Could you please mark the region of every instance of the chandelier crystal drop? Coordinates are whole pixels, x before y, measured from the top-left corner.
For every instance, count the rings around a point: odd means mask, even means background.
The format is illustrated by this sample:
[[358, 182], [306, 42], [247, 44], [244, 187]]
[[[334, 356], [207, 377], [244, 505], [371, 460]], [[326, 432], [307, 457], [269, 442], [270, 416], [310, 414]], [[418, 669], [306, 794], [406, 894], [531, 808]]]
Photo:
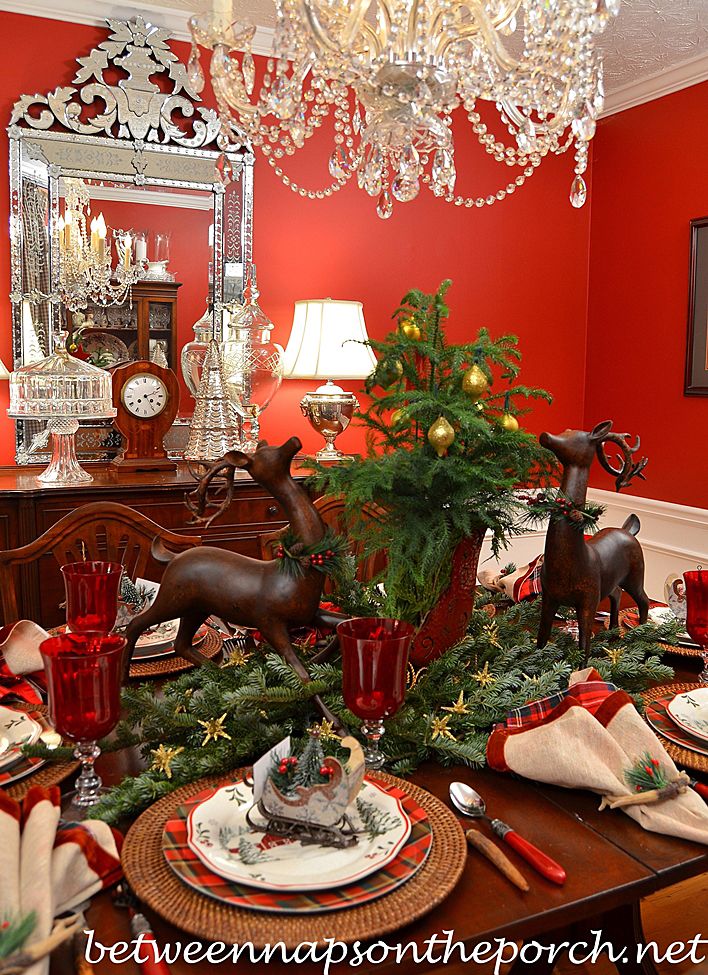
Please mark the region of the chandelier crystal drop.
[[[263, 153], [284, 184], [304, 198], [324, 199], [345, 186], [356, 172], [359, 187], [377, 202], [377, 211], [384, 220], [391, 215], [394, 200], [407, 203], [417, 197], [422, 186], [456, 206], [480, 207], [500, 201], [524, 184], [546, 156], [575, 148], [575, 177], [581, 177], [587, 166], [588, 148], [604, 98], [601, 60], [594, 41], [619, 11], [620, 0], [338, 0], [275, 0], [276, 20], [273, 54], [267, 61], [264, 74], [257, 80], [252, 48], [256, 27], [235, 13], [231, 0], [214, 0], [210, 13], [189, 19], [194, 45], [189, 77], [200, 79], [196, 44], [211, 50], [209, 69], [225, 135], [235, 141], [246, 138]], [[501, 187], [472, 196], [457, 195], [452, 117], [454, 112], [465, 114], [482, 148], [505, 169]], [[334, 143], [328, 163], [330, 183], [319, 189], [305, 188], [288, 176], [283, 161], [304, 145], [330, 117]], [[490, 131], [480, 101], [496, 107], [499, 132]]]

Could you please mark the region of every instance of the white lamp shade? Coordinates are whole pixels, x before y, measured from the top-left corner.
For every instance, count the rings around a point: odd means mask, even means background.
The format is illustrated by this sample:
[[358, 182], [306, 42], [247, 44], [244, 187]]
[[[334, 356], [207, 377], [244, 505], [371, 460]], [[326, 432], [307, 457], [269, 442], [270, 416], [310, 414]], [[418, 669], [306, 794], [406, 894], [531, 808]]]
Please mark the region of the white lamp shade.
[[9, 380], [10, 376], [10, 372], [5, 365], [1, 358], [0, 360], [0, 381], [5, 380]]
[[361, 302], [325, 299], [321, 300], [305, 300], [296, 302], [292, 330], [284, 356], [284, 374], [285, 378], [338, 379], [364, 379], [376, 368], [377, 361], [371, 347], [362, 344], [368, 337]]

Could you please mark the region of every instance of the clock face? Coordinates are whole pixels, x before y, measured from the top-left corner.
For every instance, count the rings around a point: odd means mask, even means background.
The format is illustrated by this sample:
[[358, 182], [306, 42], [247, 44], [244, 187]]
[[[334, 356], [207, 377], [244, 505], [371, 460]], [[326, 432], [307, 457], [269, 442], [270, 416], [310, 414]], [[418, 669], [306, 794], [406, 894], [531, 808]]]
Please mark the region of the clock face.
[[156, 376], [148, 373], [138, 373], [127, 380], [123, 387], [121, 397], [125, 408], [134, 416], [141, 419], [148, 419], [156, 417], [163, 412], [168, 402], [168, 391], [162, 380]]

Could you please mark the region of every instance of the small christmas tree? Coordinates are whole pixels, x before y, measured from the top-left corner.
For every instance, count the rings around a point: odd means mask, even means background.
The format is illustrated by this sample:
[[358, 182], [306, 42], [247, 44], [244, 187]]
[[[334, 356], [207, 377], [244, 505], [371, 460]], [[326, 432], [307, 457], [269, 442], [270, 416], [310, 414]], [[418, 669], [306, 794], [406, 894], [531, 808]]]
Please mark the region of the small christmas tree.
[[308, 739], [302, 752], [298, 759], [293, 781], [294, 786], [301, 786], [307, 788], [320, 784], [328, 779], [320, 771], [323, 767], [325, 755], [319, 736], [311, 730]]
[[[381, 578], [387, 596], [380, 612], [419, 624], [439, 600], [450, 581], [453, 554], [462, 540], [490, 529], [495, 554], [509, 537], [519, 532], [519, 508], [514, 489], [542, 482], [554, 462], [533, 436], [520, 428], [518, 417], [526, 413], [515, 401], [528, 398], [552, 399], [546, 391], [518, 384], [520, 355], [514, 335], [494, 339], [482, 328], [471, 343], [448, 344], [443, 326], [449, 314], [445, 298], [451, 282], [445, 280], [434, 294], [411, 290], [393, 314], [398, 326], [382, 341], [368, 341], [379, 362], [365, 384], [372, 403], [358, 418], [367, 428], [368, 458], [338, 467], [318, 468], [318, 487], [345, 497], [351, 534], [365, 542], [366, 553], [385, 552], [388, 565]], [[360, 512], [372, 503], [384, 510], [381, 519], [363, 521]]]

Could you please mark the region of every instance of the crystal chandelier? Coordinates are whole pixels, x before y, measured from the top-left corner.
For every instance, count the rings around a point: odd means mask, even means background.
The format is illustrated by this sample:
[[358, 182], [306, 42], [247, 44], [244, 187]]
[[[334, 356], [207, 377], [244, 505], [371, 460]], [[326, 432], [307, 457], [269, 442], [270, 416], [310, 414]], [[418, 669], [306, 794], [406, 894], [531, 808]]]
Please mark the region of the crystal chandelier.
[[[332, 195], [356, 175], [359, 186], [376, 200], [379, 217], [390, 218], [395, 203], [415, 200], [422, 185], [452, 204], [469, 208], [495, 204], [524, 184], [547, 155], [575, 149], [575, 173], [569, 199], [576, 208], [584, 204], [588, 148], [603, 101], [602, 63], [593, 41], [619, 11], [620, 0], [284, 0], [275, 0], [277, 19], [272, 56], [258, 85], [252, 49], [255, 26], [233, 17], [232, 0], [214, 0], [210, 14], [190, 19], [193, 47], [188, 67], [191, 83], [199, 90], [205, 85], [197, 45], [211, 49], [210, 74], [225, 134], [236, 141], [245, 135], [258, 146], [284, 184], [304, 198], [321, 199]], [[482, 148], [505, 169], [500, 188], [471, 197], [457, 194], [452, 115], [458, 107], [465, 113]], [[302, 147], [332, 113], [334, 146], [329, 161], [330, 184], [315, 190], [300, 185], [286, 174], [285, 159]], [[490, 114], [478, 102], [495, 103], [501, 132], [493, 133], [488, 126]], [[218, 172], [226, 182], [229, 174], [223, 160]]]
[[133, 285], [147, 270], [147, 261], [134, 259], [133, 237], [129, 231], [114, 231], [112, 235], [115, 241], [117, 261], [113, 268], [112, 241], [102, 213], [91, 219], [88, 231], [87, 224], [90, 213], [90, 197], [87, 185], [81, 179], [66, 179], [65, 210], [58, 218], [55, 225], [59, 250], [59, 291], [63, 303], [72, 311], [86, 307], [89, 302], [104, 305], [119, 304], [126, 300]]

